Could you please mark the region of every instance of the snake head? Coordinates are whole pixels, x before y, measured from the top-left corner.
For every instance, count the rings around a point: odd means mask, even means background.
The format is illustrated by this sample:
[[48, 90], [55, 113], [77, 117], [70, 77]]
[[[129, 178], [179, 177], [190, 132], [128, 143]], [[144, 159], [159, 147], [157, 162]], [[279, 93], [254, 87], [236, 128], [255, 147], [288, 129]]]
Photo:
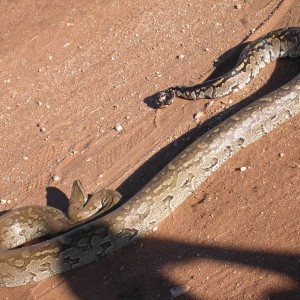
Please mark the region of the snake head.
[[172, 89], [168, 89], [157, 93], [152, 101], [153, 104], [155, 108], [164, 108], [169, 105], [172, 104], [175, 98], [175, 91]]

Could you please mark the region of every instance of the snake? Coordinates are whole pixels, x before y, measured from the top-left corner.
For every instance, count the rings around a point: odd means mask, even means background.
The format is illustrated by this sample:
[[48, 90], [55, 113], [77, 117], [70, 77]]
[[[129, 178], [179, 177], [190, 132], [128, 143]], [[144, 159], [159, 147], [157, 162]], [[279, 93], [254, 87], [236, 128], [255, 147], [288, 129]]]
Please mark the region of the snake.
[[[214, 172], [231, 157], [242, 149], [255, 142], [292, 117], [300, 112], [300, 73], [290, 81], [269, 94], [258, 99], [229, 117], [197, 139], [182, 151], [142, 188], [131, 198], [114, 209], [114, 205], [122, 196], [115, 191], [111, 190], [99, 191], [100, 206], [109, 208], [108, 213], [91, 212], [96, 204], [87, 205], [89, 200], [79, 180], [74, 181], [70, 202], [71, 202], [68, 216], [51, 207], [29, 206], [18, 208], [10, 211], [0, 217], [0, 286], [10, 287], [28, 284], [68, 271], [99, 260], [105, 255], [112, 253], [134, 241], [142, 238], [158, 224], [167, 217]], [[154, 103], [158, 108], [170, 105], [176, 96], [193, 100], [201, 98], [214, 98], [221, 97], [245, 87], [256, 74], [269, 62], [282, 57], [300, 57], [300, 27], [290, 27], [272, 31], [252, 42], [243, 50], [235, 67], [223, 76], [194, 86], [177, 86], [171, 87], [154, 95]], [[32, 244], [29, 242], [45, 234], [49, 236]]]

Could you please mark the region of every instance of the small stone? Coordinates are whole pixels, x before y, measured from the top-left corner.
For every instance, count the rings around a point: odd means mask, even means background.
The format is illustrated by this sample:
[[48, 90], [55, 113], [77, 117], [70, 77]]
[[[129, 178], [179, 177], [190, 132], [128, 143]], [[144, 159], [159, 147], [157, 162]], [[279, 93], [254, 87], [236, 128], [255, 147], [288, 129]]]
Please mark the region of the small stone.
[[240, 10], [242, 6], [240, 5], [242, 4], [238, 3], [234, 5], [234, 8]]
[[117, 123], [119, 124], [116, 124], [114, 128], [117, 132], [121, 132], [123, 130], [123, 126], [122, 128], [121, 124]]
[[40, 128], [40, 130], [41, 132], [45, 132], [47, 130], [45, 129], [47, 128], [44, 127]]
[[170, 289], [171, 296], [174, 297], [174, 298], [186, 293], [187, 292], [190, 290], [190, 286], [188, 285], [184, 285], [182, 286], [174, 287]]
[[7, 200], [3, 199], [1, 199], [0, 202], [2, 204], [6, 204], [7, 202]]
[[247, 167], [245, 166], [243, 166], [238, 169], [240, 172], [243, 172], [247, 170]]
[[121, 266], [120, 269], [120, 271], [124, 271], [125, 270], [125, 266]]
[[26, 161], [30, 158], [28, 156], [24, 156], [23, 159], [24, 160]]
[[195, 115], [194, 113], [194, 119], [198, 120], [204, 116], [204, 114], [201, 110], [199, 113], [198, 111]]
[[56, 175], [53, 176], [53, 181], [59, 181], [60, 180], [60, 176]]
[[184, 55], [182, 54], [178, 55], [175, 57], [178, 59], [183, 59], [184, 57]]
[[161, 78], [162, 77], [161, 73], [157, 71], [156, 73], [155, 71], [155, 74], [157, 78]]
[[205, 48], [204, 51], [208, 52], [209, 50], [209, 48]]
[[73, 155], [78, 153], [78, 151], [74, 149], [70, 149], [69, 151], [70, 155]]
[[154, 227], [153, 227], [152, 231], [154, 232], [158, 230], [158, 227], [156, 226]]
[[284, 155], [284, 153], [279, 153], [278, 155], [279, 157], [283, 157]]
[[209, 102], [205, 104], [205, 108], [209, 108], [210, 107], [214, 104], [214, 100], [213, 100], [209, 101]]

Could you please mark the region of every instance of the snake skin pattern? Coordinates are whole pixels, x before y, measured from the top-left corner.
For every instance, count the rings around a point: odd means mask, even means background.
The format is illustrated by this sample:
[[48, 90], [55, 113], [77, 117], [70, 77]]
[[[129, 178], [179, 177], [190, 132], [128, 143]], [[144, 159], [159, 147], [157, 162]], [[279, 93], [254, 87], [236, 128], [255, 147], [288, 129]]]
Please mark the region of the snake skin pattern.
[[[15, 247], [25, 242], [27, 233], [19, 229], [24, 225], [29, 236], [34, 235], [36, 231], [41, 231], [44, 223], [50, 222], [47, 216], [52, 214], [51, 208], [40, 208], [37, 213], [30, 207], [21, 208], [4, 215], [0, 218], [1, 229], [0, 244], [0, 286], [14, 286], [28, 284], [87, 264], [99, 260], [102, 256], [115, 251], [141, 237], [169, 215], [205, 180], [224, 163], [237, 152], [256, 141], [293, 116], [300, 112], [300, 74], [291, 81], [275, 91], [257, 100], [232, 116], [202, 136], [184, 150], [134, 196], [125, 203], [110, 213], [41, 243], [23, 247]], [[253, 42], [243, 51], [236, 67], [224, 76], [192, 87], [173, 87], [159, 93], [155, 101], [159, 108], [172, 103], [175, 96], [190, 99], [221, 97], [244, 87], [267, 63], [278, 58], [287, 56], [300, 57], [300, 28], [294, 27], [274, 31]], [[60, 227], [56, 222], [56, 216], [53, 212], [52, 226]]]

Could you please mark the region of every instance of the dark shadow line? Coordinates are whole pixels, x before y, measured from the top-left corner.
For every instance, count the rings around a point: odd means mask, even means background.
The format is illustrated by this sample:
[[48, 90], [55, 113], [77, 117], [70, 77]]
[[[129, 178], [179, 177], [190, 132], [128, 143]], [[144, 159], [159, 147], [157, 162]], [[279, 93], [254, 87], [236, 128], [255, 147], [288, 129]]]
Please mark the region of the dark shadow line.
[[[87, 269], [78, 270], [77, 275], [84, 280], [82, 282], [75, 278], [68, 280], [72, 289], [80, 299], [91, 299], [90, 290], [82, 287], [89, 285], [93, 287], [92, 292], [102, 296], [105, 300], [143, 300], [172, 299], [169, 290], [172, 287], [178, 286], [178, 284], [160, 274], [159, 270], [168, 264], [202, 260], [205, 261], [224, 262], [257, 268], [262, 270], [281, 275], [287, 276], [295, 282], [296, 286], [294, 289], [275, 289], [272, 291], [265, 291], [264, 298], [273, 300], [278, 299], [285, 300], [300, 299], [300, 255], [259, 250], [239, 249], [232, 247], [179, 242], [166, 239], [152, 239], [143, 239], [134, 245], [127, 246], [119, 253], [112, 254], [106, 261], [100, 262], [87, 271], [91, 273], [89, 278], [82, 276]], [[133, 258], [128, 266], [131, 277], [120, 280], [118, 274], [110, 274], [113, 283], [120, 281], [120, 287], [116, 290], [112, 290], [104, 284], [99, 284], [99, 279], [109, 272], [103, 268], [110, 268], [104, 265], [108, 261], [112, 261], [117, 265], [122, 265], [126, 259], [133, 255], [135, 256], [136, 261], [132, 264]], [[201, 300], [195, 298], [188, 292], [177, 299], [196, 300]], [[139, 246], [143, 242], [143, 249]], [[161, 254], [160, 259], [156, 257]]]

